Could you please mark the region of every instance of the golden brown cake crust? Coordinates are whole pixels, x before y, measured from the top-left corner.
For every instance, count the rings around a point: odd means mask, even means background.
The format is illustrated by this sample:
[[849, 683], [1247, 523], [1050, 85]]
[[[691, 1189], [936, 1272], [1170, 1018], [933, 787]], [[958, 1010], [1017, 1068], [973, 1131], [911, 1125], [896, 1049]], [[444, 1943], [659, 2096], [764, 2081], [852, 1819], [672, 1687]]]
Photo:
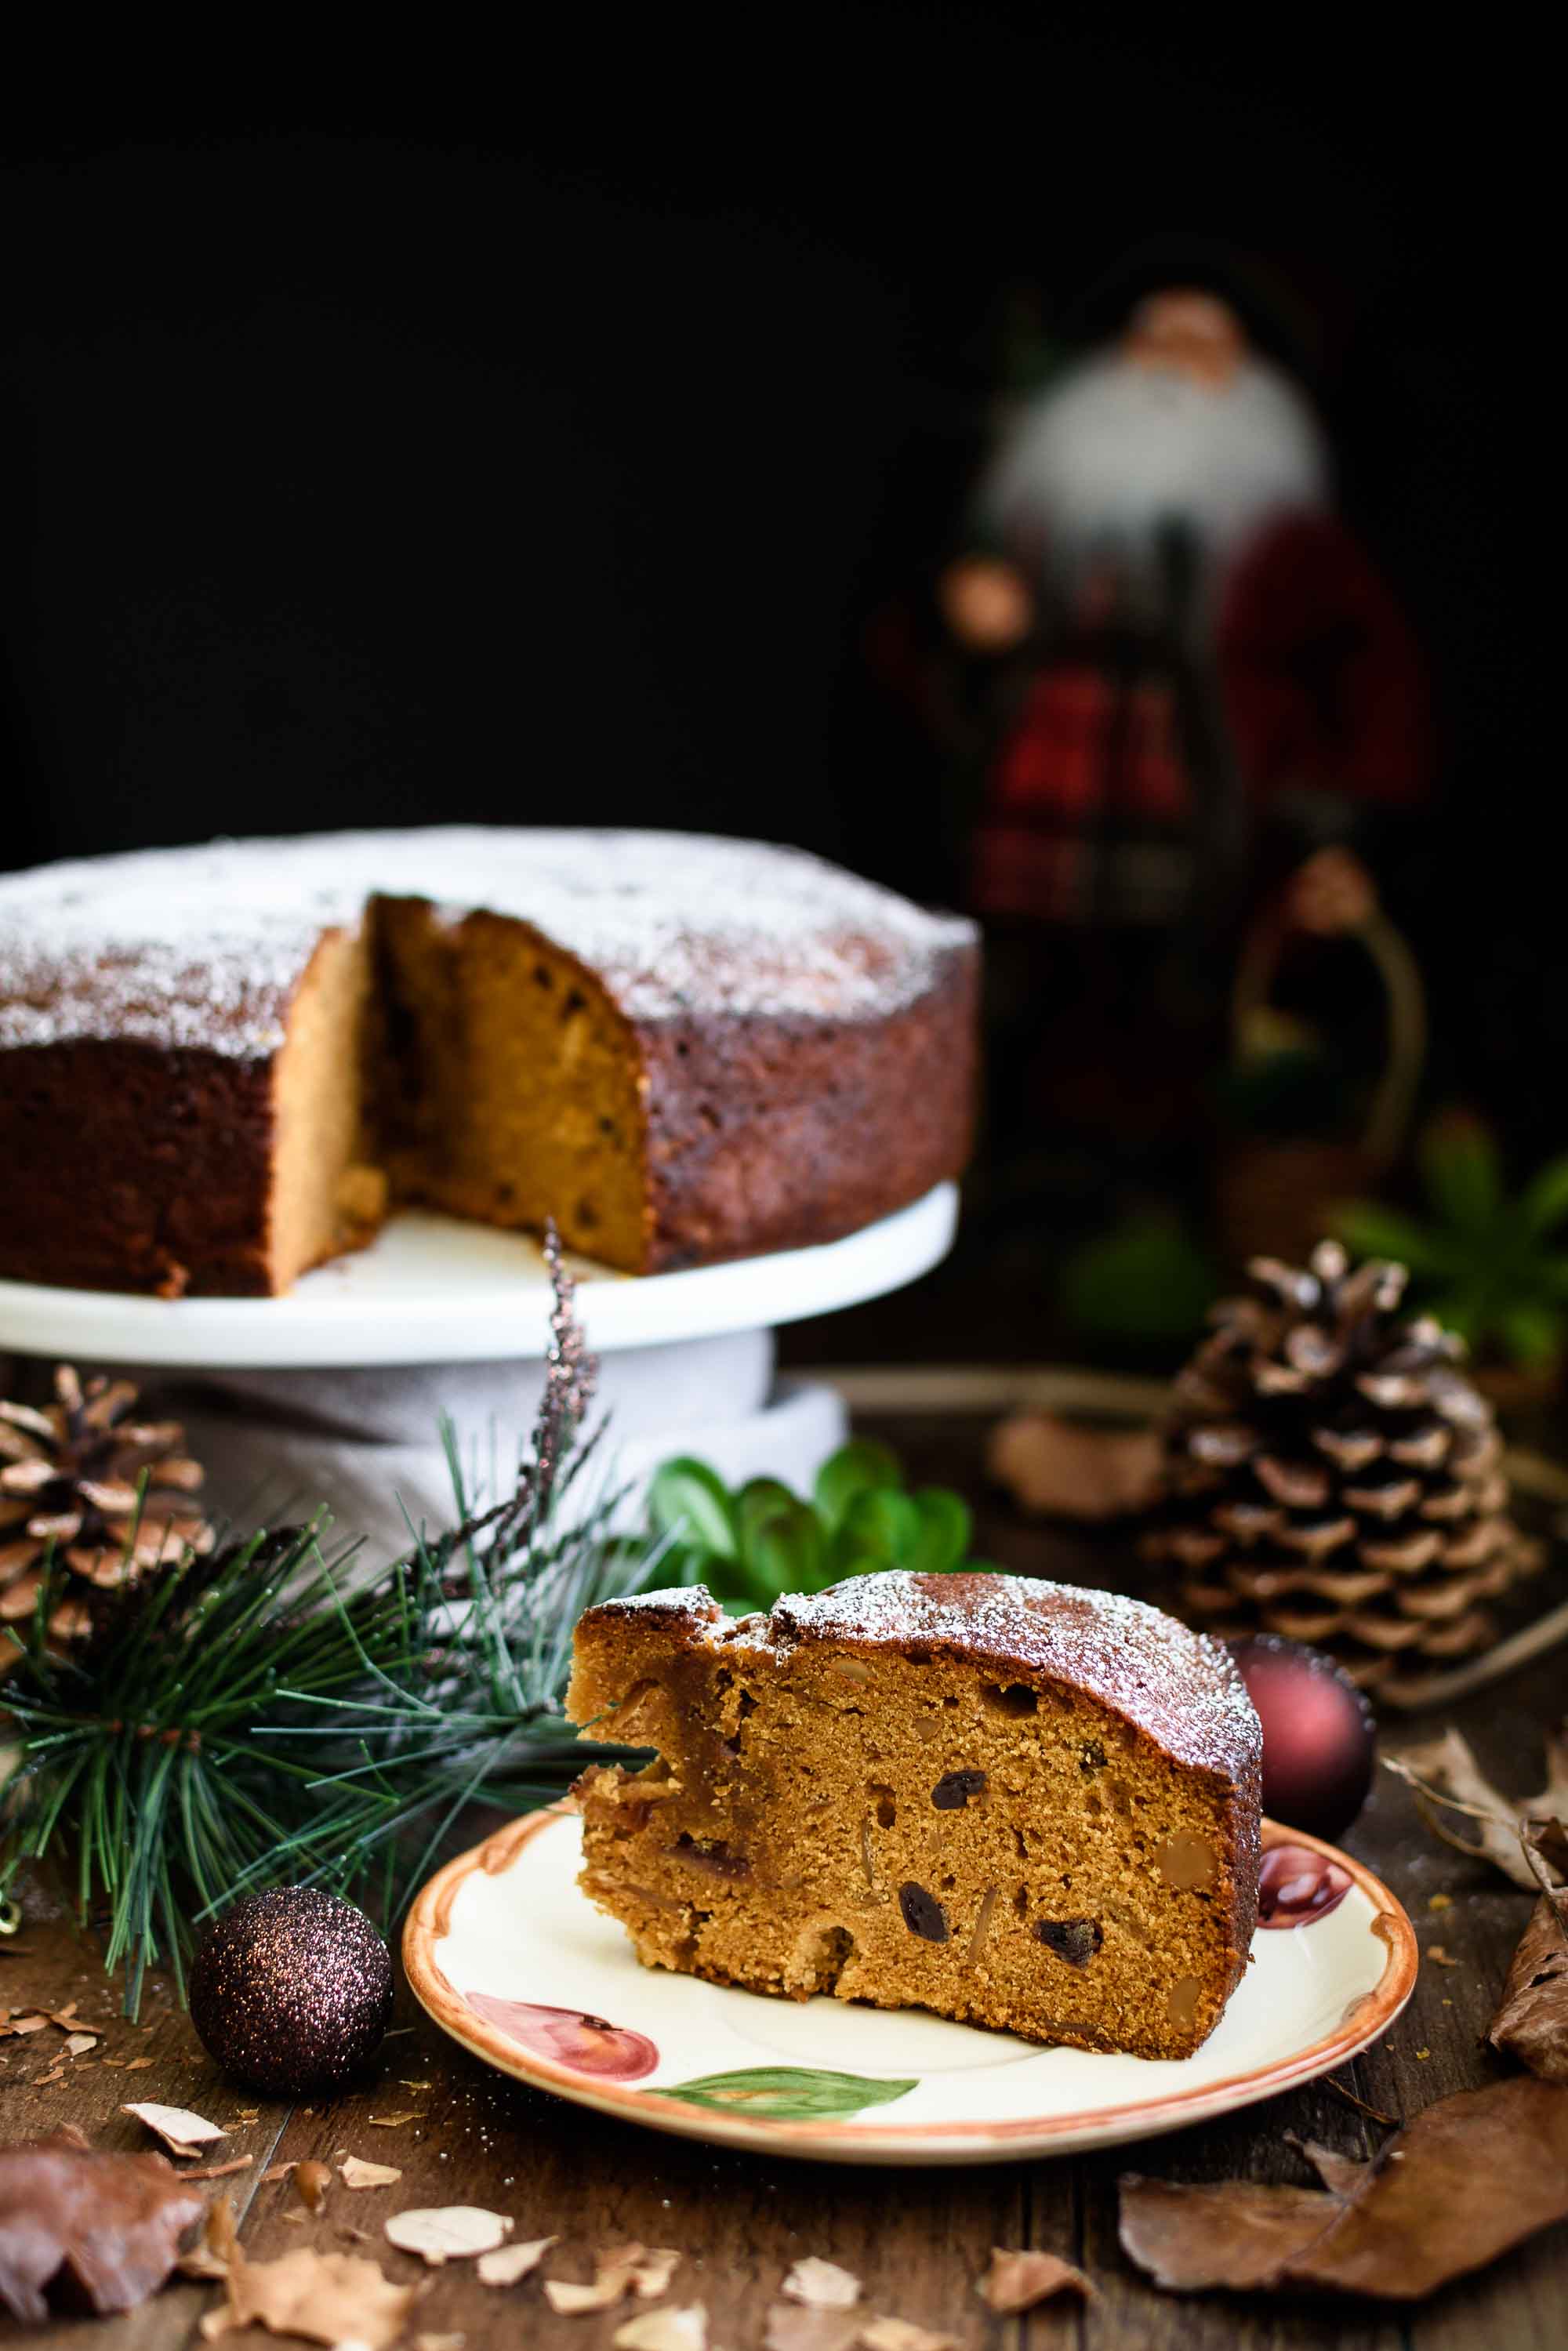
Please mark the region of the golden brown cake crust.
[[969, 1150], [975, 1087], [977, 951], [972, 925], [922, 911], [808, 856], [759, 845], [674, 835], [456, 830], [323, 837], [90, 861], [0, 880], [0, 1276], [99, 1287], [246, 1295], [278, 1285], [269, 1225], [277, 1133], [272, 1082], [304, 977], [324, 936], [417, 897], [446, 929], [512, 924], [580, 967], [623, 1033], [643, 1131], [630, 1141], [641, 1207], [612, 1249], [572, 1223], [576, 1196], [550, 1205], [570, 1245], [643, 1272], [829, 1240], [861, 1228], [961, 1172]]
[[1257, 1911], [1260, 1740], [1258, 1720], [1229, 1654], [1141, 1602], [1019, 1577], [869, 1575], [733, 1624], [701, 1588], [603, 1604], [580, 1624], [569, 1711], [591, 1736], [658, 1750], [645, 1772], [595, 1767], [580, 1782], [587, 1891], [626, 1925], [643, 1960], [797, 1998], [823, 1991], [887, 2005], [916, 2004], [1038, 2039], [1167, 2057], [1186, 2054], [1211, 2032], [1245, 1966]]

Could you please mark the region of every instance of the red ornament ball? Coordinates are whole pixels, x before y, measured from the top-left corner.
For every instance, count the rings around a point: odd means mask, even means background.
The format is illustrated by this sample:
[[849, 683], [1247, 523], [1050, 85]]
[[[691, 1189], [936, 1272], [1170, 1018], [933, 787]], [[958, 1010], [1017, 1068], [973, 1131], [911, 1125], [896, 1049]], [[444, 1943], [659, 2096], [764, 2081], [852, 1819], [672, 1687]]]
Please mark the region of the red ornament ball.
[[1264, 1814], [1285, 1824], [1332, 1841], [1355, 1820], [1369, 1792], [1375, 1754], [1375, 1725], [1370, 1703], [1336, 1662], [1322, 1652], [1276, 1635], [1262, 1635], [1231, 1643], [1232, 1652], [1263, 1727], [1262, 1801]]

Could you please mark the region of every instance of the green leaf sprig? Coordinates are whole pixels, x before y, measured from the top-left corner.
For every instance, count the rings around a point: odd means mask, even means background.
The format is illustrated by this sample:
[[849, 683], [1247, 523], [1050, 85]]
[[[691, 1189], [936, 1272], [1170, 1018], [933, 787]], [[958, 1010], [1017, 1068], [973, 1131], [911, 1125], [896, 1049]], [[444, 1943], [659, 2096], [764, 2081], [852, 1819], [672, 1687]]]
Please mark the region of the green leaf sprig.
[[1350, 1202], [1335, 1211], [1332, 1228], [1358, 1254], [1390, 1258], [1405, 1264], [1411, 1272], [1413, 1301], [1465, 1339], [1477, 1354], [1497, 1356], [1526, 1369], [1551, 1370], [1568, 1350], [1568, 1155], [1542, 1166], [1519, 1194], [1509, 1195], [1497, 1140], [1482, 1122], [1456, 1111], [1434, 1119], [1421, 1138], [1417, 1161], [1429, 1213], [1424, 1217], [1368, 1200]]
[[651, 1533], [664, 1545], [660, 1573], [676, 1583], [706, 1583], [731, 1608], [768, 1608], [784, 1593], [814, 1593], [848, 1576], [895, 1568], [924, 1573], [950, 1573], [966, 1563], [972, 1531], [971, 1512], [957, 1493], [935, 1487], [908, 1491], [898, 1456], [880, 1442], [861, 1438], [843, 1447], [822, 1464], [809, 1500], [775, 1478], [757, 1478], [732, 1491], [711, 1466], [689, 1456], [670, 1459], [656, 1474], [647, 1497]]

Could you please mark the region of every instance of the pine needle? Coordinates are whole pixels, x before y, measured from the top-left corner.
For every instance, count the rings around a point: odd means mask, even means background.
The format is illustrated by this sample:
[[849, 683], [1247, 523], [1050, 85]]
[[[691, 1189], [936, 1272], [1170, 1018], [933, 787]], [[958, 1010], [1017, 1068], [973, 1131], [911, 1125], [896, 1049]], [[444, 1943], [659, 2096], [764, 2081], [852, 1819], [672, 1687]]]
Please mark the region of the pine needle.
[[183, 1995], [183, 1967], [200, 1924], [243, 1891], [281, 1882], [318, 1884], [365, 1901], [388, 1925], [476, 1796], [528, 1810], [559, 1797], [585, 1761], [562, 1707], [573, 1625], [587, 1605], [644, 1584], [666, 1545], [638, 1549], [610, 1531], [620, 1496], [603, 1486], [581, 1502], [601, 1431], [581, 1431], [594, 1378], [553, 1234], [546, 1244], [556, 1290], [544, 1395], [531, 1440], [506, 1489], [490, 1499], [465, 1475], [450, 1424], [440, 1430], [454, 1485], [452, 1520], [434, 1532], [411, 1527], [409, 1550], [380, 1573], [362, 1573], [357, 1544], [322, 1552], [322, 1520], [278, 1531], [261, 1527], [206, 1555], [127, 1580], [102, 1598], [93, 1635], [69, 1658], [51, 1655], [47, 1625], [73, 1583], [64, 1563], [47, 1554], [32, 1618], [5, 1629], [23, 1654], [5, 1681], [5, 1705], [18, 1735], [0, 1780], [0, 1902], [23, 1867], [65, 1862], [81, 1919], [102, 1927], [107, 1967], [123, 1969], [126, 2011], [136, 2015], [147, 1970], [169, 1965]]

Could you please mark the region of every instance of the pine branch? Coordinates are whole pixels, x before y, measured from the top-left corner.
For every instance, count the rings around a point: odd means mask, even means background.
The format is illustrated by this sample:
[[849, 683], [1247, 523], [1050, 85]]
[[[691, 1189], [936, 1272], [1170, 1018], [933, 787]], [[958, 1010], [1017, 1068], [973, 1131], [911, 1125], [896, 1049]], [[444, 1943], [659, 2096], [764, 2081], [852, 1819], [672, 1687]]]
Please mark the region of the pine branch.
[[610, 1532], [619, 1497], [602, 1484], [591, 1493], [601, 1431], [582, 1435], [595, 1371], [573, 1313], [571, 1288], [552, 1234], [547, 1243], [555, 1292], [544, 1394], [531, 1440], [505, 1491], [492, 1499], [472, 1489], [449, 1424], [442, 1431], [455, 1491], [452, 1521], [433, 1534], [413, 1530], [407, 1553], [377, 1573], [361, 1573], [356, 1544], [323, 1553], [317, 1524], [269, 1531], [125, 1578], [96, 1610], [93, 1637], [67, 1654], [50, 1634], [68, 1582], [65, 1562], [46, 1555], [31, 1618], [6, 1630], [20, 1653], [5, 1683], [4, 1704], [20, 1737], [0, 1782], [0, 1901], [27, 1865], [66, 1860], [83, 1921], [102, 1917], [109, 1968], [123, 1967], [127, 2009], [135, 2014], [147, 1968], [167, 1962], [183, 1990], [183, 1963], [201, 1922], [241, 1891], [279, 1882], [313, 1883], [370, 1900], [390, 1919], [475, 1796], [528, 1810], [563, 1793], [583, 1761], [562, 1705], [573, 1625], [587, 1605], [644, 1583], [667, 1546], [640, 1553]]

